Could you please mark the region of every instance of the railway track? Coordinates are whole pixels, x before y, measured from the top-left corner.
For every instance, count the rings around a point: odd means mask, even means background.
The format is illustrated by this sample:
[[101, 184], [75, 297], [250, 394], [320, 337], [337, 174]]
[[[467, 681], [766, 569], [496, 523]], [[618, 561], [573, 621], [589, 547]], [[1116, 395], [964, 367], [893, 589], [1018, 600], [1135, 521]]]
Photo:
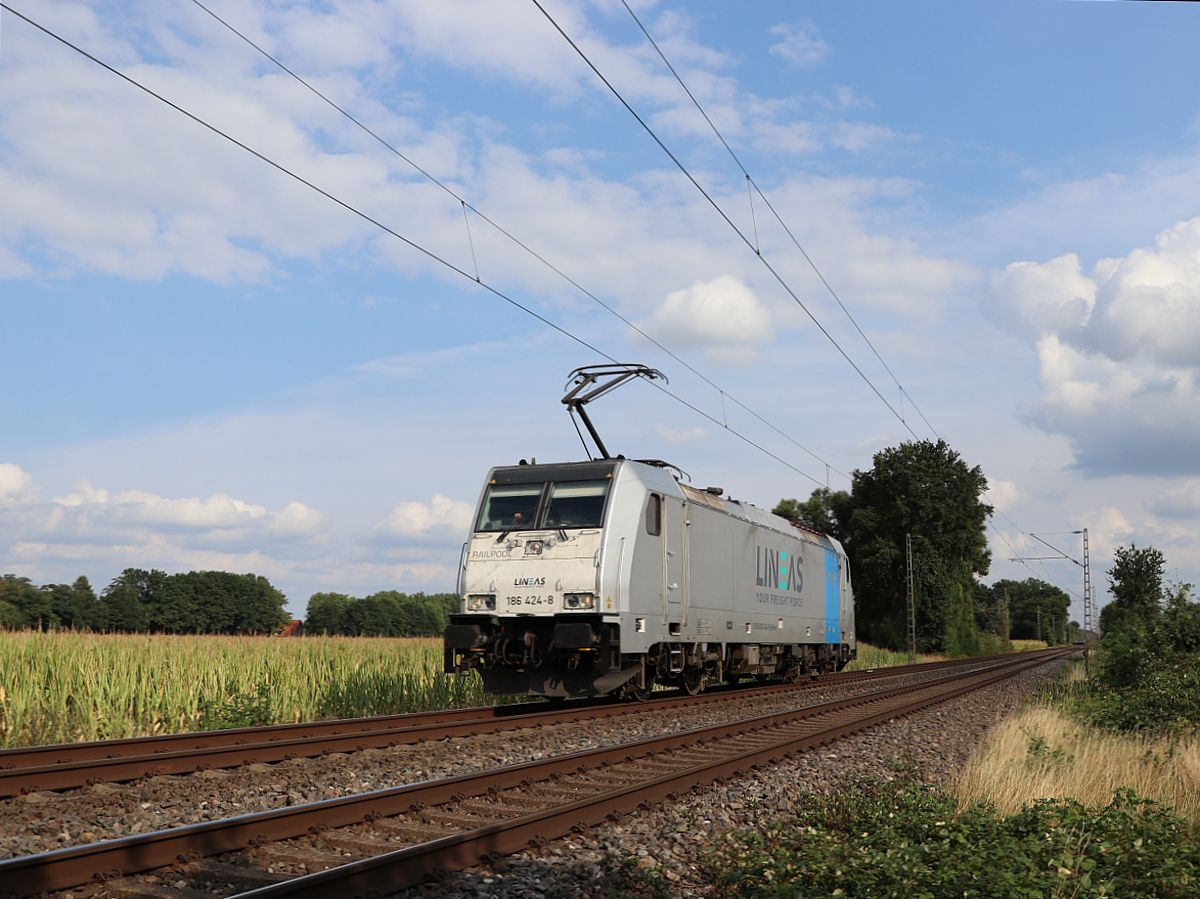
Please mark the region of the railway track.
[[541, 702], [306, 723], [0, 750], [0, 799], [36, 791], [64, 790], [101, 782], [120, 782], [161, 774], [183, 774], [206, 769], [225, 768], [414, 743], [633, 714], [648, 708], [659, 709], [741, 701], [744, 697], [924, 672], [971, 667], [991, 660], [977, 658], [826, 675], [819, 680], [794, 684], [775, 684], [752, 688], [722, 688], [691, 697], [668, 691], [641, 705], [603, 699], [557, 703]]
[[140, 899], [223, 895], [257, 899], [383, 893], [410, 886], [439, 871], [464, 867], [570, 833], [717, 781], [998, 682], [1073, 651], [1053, 650], [991, 660], [966, 672], [950, 668], [931, 679], [793, 710], [487, 771], [85, 845], [0, 862], [0, 894], [23, 897], [86, 885], [82, 895]]

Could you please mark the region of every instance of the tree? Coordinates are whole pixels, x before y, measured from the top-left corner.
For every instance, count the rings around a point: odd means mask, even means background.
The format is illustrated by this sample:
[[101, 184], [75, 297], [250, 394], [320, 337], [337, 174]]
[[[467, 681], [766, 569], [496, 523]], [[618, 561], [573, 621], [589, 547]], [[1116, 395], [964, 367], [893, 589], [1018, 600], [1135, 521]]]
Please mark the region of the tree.
[[21, 629], [23, 622], [23, 617], [19, 609], [12, 603], [5, 599], [0, 598], [0, 629], [9, 630]]
[[1166, 605], [1161, 616], [1158, 630], [1159, 638], [1158, 643], [1170, 652], [1182, 654], [1191, 653], [1200, 653], [1200, 602], [1193, 601], [1191, 584], [1176, 584], [1169, 590]]
[[107, 630], [121, 632], [143, 632], [149, 629], [149, 616], [145, 607], [140, 601], [136, 588], [122, 581], [118, 578], [103, 591], [100, 601], [100, 626]]
[[193, 572], [168, 576], [163, 579], [147, 608], [149, 629], [155, 632], [180, 634], [211, 632], [201, 585]]
[[1113, 567], [1108, 571], [1109, 587], [1113, 600], [1101, 610], [1100, 622], [1102, 631], [1110, 629], [1145, 628], [1152, 625], [1160, 611], [1164, 595], [1163, 578], [1166, 560], [1160, 551], [1152, 547], [1138, 548], [1133, 545], [1127, 547], [1119, 547], [1115, 550]]
[[1148, 663], [1160, 650], [1153, 633], [1161, 612], [1165, 558], [1160, 551], [1152, 547], [1138, 548], [1133, 545], [1115, 549], [1113, 567], [1108, 570], [1109, 590], [1114, 599], [1101, 610], [1100, 621], [1102, 634], [1099, 667], [1101, 678], [1110, 686], [1119, 689], [1133, 688], [1139, 684]]
[[1012, 637], [1018, 639], [1043, 639], [1051, 643], [1051, 621], [1056, 622], [1059, 637], [1067, 620], [1070, 598], [1067, 593], [1055, 586], [1037, 578], [1028, 578], [1022, 581], [1002, 579], [991, 586], [992, 593], [1006, 593], [1009, 598], [1009, 611]]
[[961, 654], [969, 652], [978, 639], [972, 604], [975, 575], [986, 575], [990, 564], [985, 525], [992, 508], [980, 499], [988, 483], [980, 467], [969, 467], [943, 440], [910, 442], [876, 453], [871, 470], [853, 472], [849, 522], [845, 529], [854, 582], [858, 631], [864, 641], [899, 649], [906, 644], [905, 535], [911, 533], [916, 584], [918, 648]]
[[352, 598], [345, 594], [325, 592], [318, 592], [311, 596], [307, 606], [304, 626], [306, 634], [345, 634], [345, 615]]
[[31, 582], [29, 578], [8, 574], [0, 578], [0, 599], [16, 610], [16, 616], [5, 610], [4, 618], [19, 621], [15, 626], [19, 627], [45, 630], [58, 623], [50, 596]]
[[812, 492], [808, 500], [802, 502], [795, 499], [782, 499], [773, 510], [773, 514], [786, 518], [791, 521], [797, 521], [805, 526], [843, 542], [847, 539], [846, 526], [852, 512], [852, 497], [845, 491], [833, 491], [825, 487], [819, 487]]

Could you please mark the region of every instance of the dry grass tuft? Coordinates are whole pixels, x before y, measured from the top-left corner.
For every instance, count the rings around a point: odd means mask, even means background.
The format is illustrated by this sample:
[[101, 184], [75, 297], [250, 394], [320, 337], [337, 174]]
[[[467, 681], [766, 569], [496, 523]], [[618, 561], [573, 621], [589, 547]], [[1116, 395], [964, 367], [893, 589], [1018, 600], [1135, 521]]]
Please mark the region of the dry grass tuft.
[[[906, 653], [877, 647], [860, 641], [857, 645], [857, 657], [846, 666], [845, 671], [859, 671], [879, 668], [901, 666], [910, 664], [910, 660]], [[934, 654], [919, 654], [915, 661], [919, 663], [940, 661], [947, 660], [946, 656]]]
[[1069, 797], [1091, 807], [1106, 806], [1118, 788], [1131, 788], [1140, 796], [1172, 807], [1179, 816], [1200, 824], [1200, 735], [1153, 738], [1116, 734], [1091, 727], [1057, 708], [1033, 707], [1016, 714], [994, 731], [987, 745], [970, 760], [956, 789], [962, 808], [976, 802], [991, 802], [1004, 812], [1014, 812], [1038, 799]]
[[1020, 652], [1038, 650], [1047, 648], [1049, 644], [1043, 640], [1029, 639], [1014, 639], [1010, 641], [1014, 652]]

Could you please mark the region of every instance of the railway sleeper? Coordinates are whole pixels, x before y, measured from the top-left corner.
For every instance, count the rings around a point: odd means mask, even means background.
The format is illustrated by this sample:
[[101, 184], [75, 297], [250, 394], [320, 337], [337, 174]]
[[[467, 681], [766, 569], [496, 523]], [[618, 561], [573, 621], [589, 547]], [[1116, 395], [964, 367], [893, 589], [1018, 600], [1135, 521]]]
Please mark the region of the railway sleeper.
[[422, 822], [429, 822], [453, 828], [453, 833], [463, 829], [468, 829], [467, 825], [475, 824], [482, 827], [495, 819], [475, 815], [467, 814], [457, 811], [434, 809], [422, 813]]
[[502, 802], [488, 802], [476, 800], [469, 800], [459, 803], [458, 807], [473, 815], [492, 820], [502, 820], [524, 812], [529, 806], [512, 807], [507, 806]]
[[371, 827], [375, 831], [393, 836], [399, 841], [414, 844], [426, 842], [447, 836], [458, 831], [436, 830], [431, 827], [424, 827], [414, 823], [400, 823], [384, 819], [371, 822]]
[[[384, 854], [396, 850], [398, 847], [395, 842], [374, 838], [356, 833], [343, 833], [332, 831], [320, 835], [320, 841], [336, 849], [361, 857], [370, 857]], [[346, 863], [344, 858], [341, 863]], [[427, 836], [425, 840], [431, 839]]]
[[301, 850], [287, 844], [268, 844], [248, 851], [247, 855], [252, 858], [262, 867], [269, 868], [280, 866], [299, 869], [309, 873], [337, 866], [346, 863], [343, 854], [325, 853], [308, 846]]
[[211, 892], [186, 886], [180, 887], [129, 878], [122, 878], [117, 880], [106, 882], [100, 889], [99, 895], [113, 899], [214, 899]]
[[236, 886], [240, 888], [251, 889], [284, 881], [290, 879], [287, 875], [268, 872], [259, 867], [245, 864], [235, 864], [213, 860], [204, 859], [187, 863], [176, 869], [183, 877], [194, 883], [205, 883]]

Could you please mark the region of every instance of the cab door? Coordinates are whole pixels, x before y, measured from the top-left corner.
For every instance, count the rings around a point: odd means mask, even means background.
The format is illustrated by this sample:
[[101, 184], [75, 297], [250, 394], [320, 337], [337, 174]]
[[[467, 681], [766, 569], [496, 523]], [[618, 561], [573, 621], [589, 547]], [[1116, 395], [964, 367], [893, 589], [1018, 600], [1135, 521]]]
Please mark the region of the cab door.
[[686, 620], [687, 572], [687, 502], [673, 498], [664, 498], [663, 580], [663, 594], [666, 598], [664, 609], [664, 621]]

